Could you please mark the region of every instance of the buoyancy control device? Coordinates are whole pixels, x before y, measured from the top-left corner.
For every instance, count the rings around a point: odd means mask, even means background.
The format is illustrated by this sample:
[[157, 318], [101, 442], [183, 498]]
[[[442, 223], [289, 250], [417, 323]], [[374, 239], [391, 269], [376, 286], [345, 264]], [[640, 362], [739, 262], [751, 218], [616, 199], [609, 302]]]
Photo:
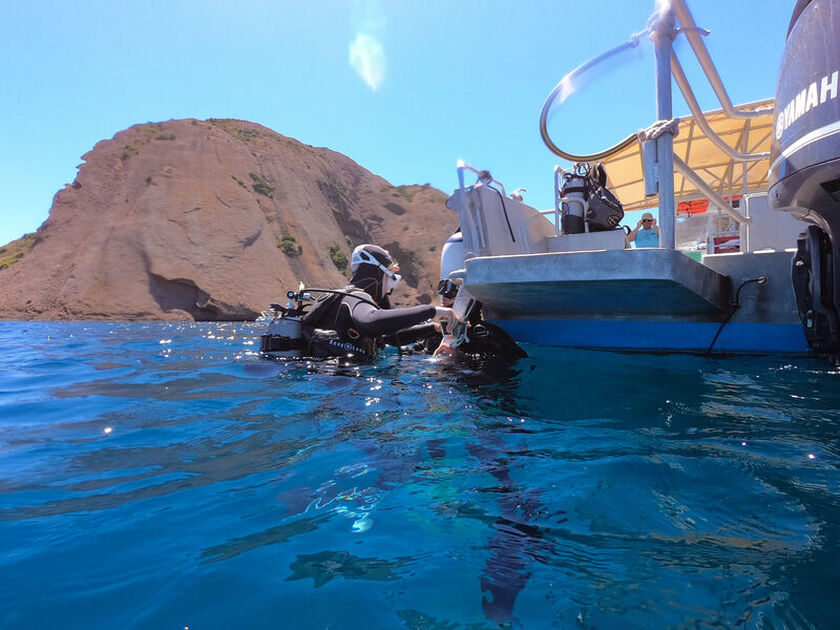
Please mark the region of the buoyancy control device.
[[607, 189], [607, 175], [602, 163], [598, 162], [593, 167], [586, 163], [574, 165], [573, 169], [562, 173], [563, 183], [560, 193], [562, 205], [561, 220], [561, 229], [563, 234], [575, 234], [587, 231], [591, 232], [612, 230], [617, 228], [624, 215], [623, 207], [615, 195]]
[[[336, 312], [343, 298], [350, 295], [363, 300], [356, 292], [312, 288], [306, 291], [301, 287], [298, 292], [290, 291], [286, 294], [289, 300], [285, 307], [278, 304], [270, 304], [270, 310], [263, 313], [264, 319], [270, 320], [268, 332], [260, 336], [260, 352], [271, 356], [324, 358], [351, 355], [358, 359], [369, 359], [376, 355], [375, 341], [363, 338], [351, 328], [343, 333], [336, 330]], [[313, 300], [311, 292], [322, 293], [317, 299]]]

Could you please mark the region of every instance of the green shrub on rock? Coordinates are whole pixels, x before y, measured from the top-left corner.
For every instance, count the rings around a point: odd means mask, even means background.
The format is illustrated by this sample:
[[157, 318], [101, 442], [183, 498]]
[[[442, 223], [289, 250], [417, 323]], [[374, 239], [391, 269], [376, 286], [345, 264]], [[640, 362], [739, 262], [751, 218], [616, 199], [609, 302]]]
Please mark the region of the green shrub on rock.
[[269, 198], [273, 198], [273, 194], [275, 187], [267, 180], [258, 174], [254, 173], [249, 173], [253, 183], [252, 187], [255, 193], [262, 195]]
[[343, 252], [338, 244], [334, 244], [329, 249], [330, 257], [336, 268], [342, 271], [347, 270], [348, 260], [346, 254]]
[[296, 238], [289, 234], [284, 234], [279, 240], [277, 246], [288, 256], [299, 256], [302, 252], [302, 246], [296, 242]]

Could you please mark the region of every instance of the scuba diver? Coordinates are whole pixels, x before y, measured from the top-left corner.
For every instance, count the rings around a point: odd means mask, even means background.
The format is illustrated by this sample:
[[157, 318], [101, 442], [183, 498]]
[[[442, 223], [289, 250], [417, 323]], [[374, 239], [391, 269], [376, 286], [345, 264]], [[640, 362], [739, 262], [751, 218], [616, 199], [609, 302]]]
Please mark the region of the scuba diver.
[[[434, 336], [430, 335], [423, 342], [423, 349], [436, 355], [452, 356], [456, 354], [482, 358], [497, 358], [511, 360], [528, 357], [527, 353], [515, 343], [511, 337], [501, 328], [484, 320], [481, 303], [469, 298], [463, 322], [466, 326], [462, 338], [458, 339], [458, 326], [452, 326], [447, 322], [441, 322], [440, 326], [442, 330]], [[449, 279], [440, 280], [438, 289], [443, 307], [453, 307], [461, 289]]]
[[439, 324], [435, 333], [431, 334], [420, 342], [417, 349], [423, 352], [449, 356], [464, 355], [474, 358], [497, 358], [512, 360], [527, 357], [527, 353], [519, 347], [503, 329], [484, 320], [481, 303], [474, 299], [466, 290], [450, 279], [450, 274], [464, 267], [464, 255], [463, 238], [459, 228], [445, 243], [441, 254], [440, 281], [437, 288], [442, 307], [452, 309], [463, 321], [454, 326], [444, 321]]
[[352, 254], [350, 283], [342, 290], [326, 292], [317, 299], [311, 309], [302, 319], [303, 350], [306, 355], [320, 358], [351, 355], [356, 359], [373, 359], [384, 344], [399, 346], [411, 344], [434, 333], [434, 318], [444, 321], [449, 328], [454, 327], [458, 321], [453, 309], [441, 306], [425, 305], [403, 308], [391, 308], [390, 295], [402, 278], [398, 273], [399, 268], [387, 250], [372, 244], [364, 244], [355, 248]]

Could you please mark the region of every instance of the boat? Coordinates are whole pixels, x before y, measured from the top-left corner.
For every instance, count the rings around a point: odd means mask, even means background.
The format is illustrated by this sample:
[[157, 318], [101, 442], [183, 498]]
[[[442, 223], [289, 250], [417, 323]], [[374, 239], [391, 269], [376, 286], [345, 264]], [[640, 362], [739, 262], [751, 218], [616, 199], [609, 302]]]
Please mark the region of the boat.
[[[840, 3], [832, 0], [802, 0], [797, 4], [788, 34], [775, 98], [733, 106], [685, 0], [674, 0], [657, 11], [642, 35], [649, 36], [655, 48], [657, 121], [602, 152], [576, 155], [557, 146], [547, 130], [546, 118], [557, 96], [616, 49], [584, 64], [563, 78], [547, 99], [539, 122], [545, 146], [572, 166], [553, 170], [554, 209], [540, 211], [526, 204], [519, 193], [509, 194], [490, 172], [458, 162], [459, 186], [447, 203], [458, 215], [460, 230], [443, 246], [450, 259], [454, 250], [460, 263], [449, 266], [447, 277], [462, 286], [455, 309], [462, 311], [480, 302], [486, 320], [504, 329], [516, 341], [555, 346], [653, 352], [840, 356], [840, 64]], [[617, 212], [659, 208], [659, 247], [631, 248], [625, 231], [609, 216], [611, 199], [617, 200]], [[692, 212], [704, 205], [715, 212], [708, 241], [689, 255], [675, 246], [677, 209]], [[674, 37], [686, 38], [722, 107], [702, 112], [673, 47]], [[672, 117], [672, 78], [689, 107], [690, 116]]]

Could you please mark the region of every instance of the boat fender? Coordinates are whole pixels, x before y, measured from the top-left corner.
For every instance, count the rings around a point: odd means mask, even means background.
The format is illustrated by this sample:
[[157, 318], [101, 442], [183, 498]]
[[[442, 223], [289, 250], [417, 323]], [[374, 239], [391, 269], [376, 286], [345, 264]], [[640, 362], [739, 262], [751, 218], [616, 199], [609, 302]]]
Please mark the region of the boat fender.
[[450, 274], [455, 271], [460, 270], [464, 268], [464, 255], [465, 251], [463, 237], [460, 229], [447, 239], [442, 248], [440, 262], [440, 280], [450, 279]]

